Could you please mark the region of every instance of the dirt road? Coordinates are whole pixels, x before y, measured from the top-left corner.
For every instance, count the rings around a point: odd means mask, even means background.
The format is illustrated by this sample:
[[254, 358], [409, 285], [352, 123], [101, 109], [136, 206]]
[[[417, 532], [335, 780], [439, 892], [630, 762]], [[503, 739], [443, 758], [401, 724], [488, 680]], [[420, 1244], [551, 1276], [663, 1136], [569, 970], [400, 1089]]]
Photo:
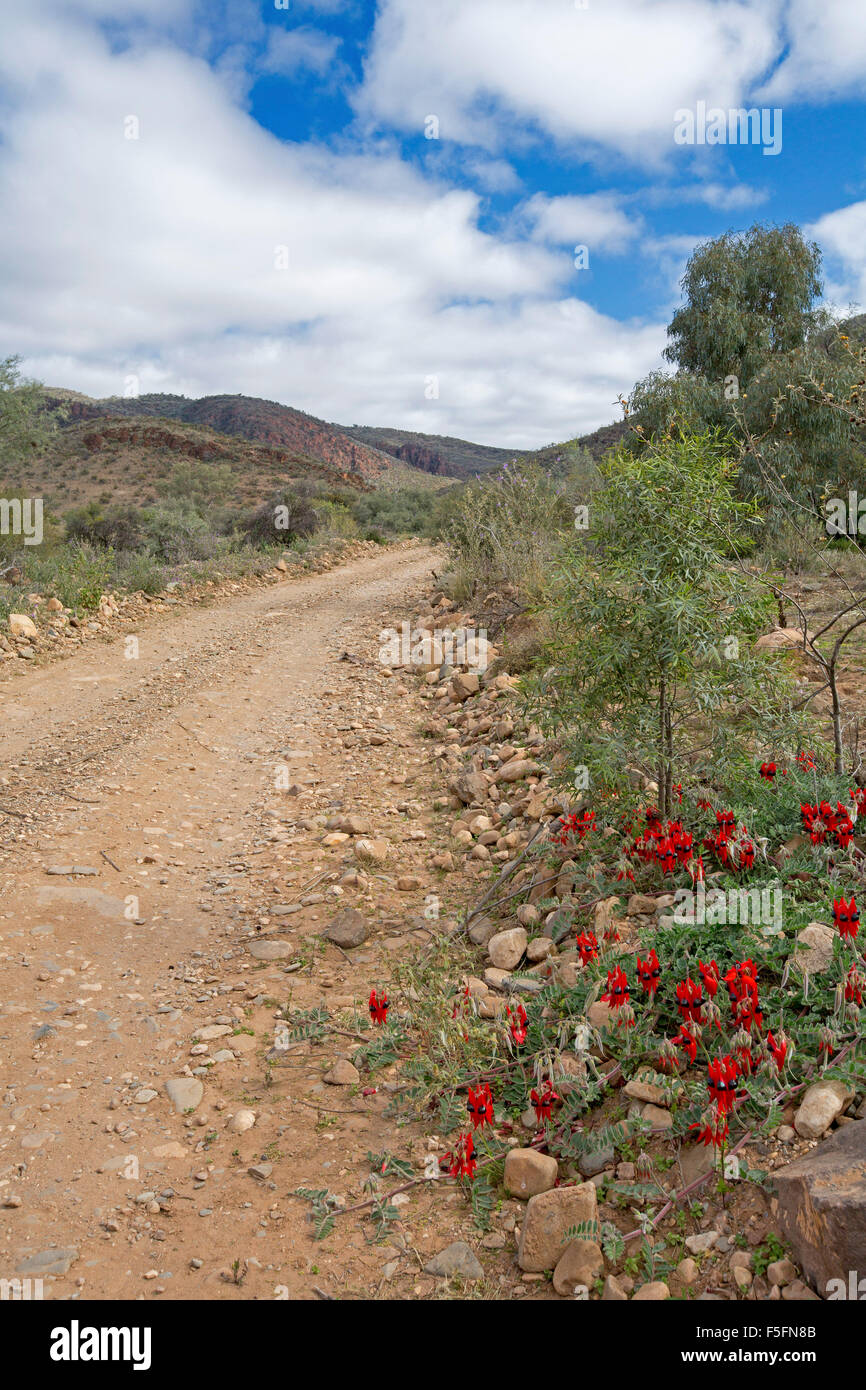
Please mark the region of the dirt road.
[[[292, 1298], [374, 1292], [399, 1266], [415, 1277], [404, 1241], [383, 1255], [351, 1221], [328, 1252], [309, 1243], [308, 1205], [289, 1195], [300, 1184], [357, 1192], [373, 1151], [395, 1128], [382, 1114], [386, 1097], [323, 1084], [325, 1058], [305, 1045], [270, 1067], [277, 1005], [348, 1007], [367, 993], [416, 934], [405, 926], [423, 907], [423, 891], [396, 893], [395, 874], [426, 870], [432, 766], [413, 730], [421, 708], [417, 695], [378, 663], [378, 631], [412, 616], [436, 555], [417, 545], [203, 608], [164, 615], [138, 630], [136, 647], [123, 639], [81, 650], [73, 657], [0, 686], [3, 759], [0, 828], [0, 1036], [4, 1066], [0, 1140], [0, 1278], [44, 1278], [44, 1297]], [[323, 845], [325, 817], [356, 811], [392, 844], [394, 861], [361, 885], [352, 885], [352, 841]], [[370, 926], [370, 940], [349, 956], [317, 938], [341, 903], [361, 909]]]

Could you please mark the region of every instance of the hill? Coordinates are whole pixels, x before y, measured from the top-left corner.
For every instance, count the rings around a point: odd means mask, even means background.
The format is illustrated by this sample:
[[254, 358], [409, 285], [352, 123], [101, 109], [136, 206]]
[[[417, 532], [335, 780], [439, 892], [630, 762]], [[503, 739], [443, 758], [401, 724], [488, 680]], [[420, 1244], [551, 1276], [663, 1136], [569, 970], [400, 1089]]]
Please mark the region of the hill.
[[360, 443], [386, 453], [430, 474], [465, 479], [490, 470], [519, 457], [527, 456], [530, 451], [512, 450], [477, 444], [458, 438], [383, 427], [354, 425], [350, 426], [332, 426]]

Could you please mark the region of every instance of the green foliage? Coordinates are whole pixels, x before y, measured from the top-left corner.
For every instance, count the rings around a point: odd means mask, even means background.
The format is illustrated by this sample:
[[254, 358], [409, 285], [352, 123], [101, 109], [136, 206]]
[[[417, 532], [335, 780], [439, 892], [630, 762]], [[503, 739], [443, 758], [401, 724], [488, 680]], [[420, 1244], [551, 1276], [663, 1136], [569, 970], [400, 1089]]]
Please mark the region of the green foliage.
[[284, 487], [273, 494], [268, 501], [260, 505], [242, 525], [242, 531], [250, 541], [259, 544], [289, 544], [294, 541], [312, 536], [319, 526], [320, 518], [307, 491], [300, 488]]
[[67, 607], [73, 610], [95, 610], [98, 606], [100, 597], [111, 585], [113, 556], [110, 549], [98, 549], [85, 542], [77, 542], [68, 546], [56, 563], [52, 580], [47, 587]]
[[517, 586], [530, 598], [542, 591], [546, 568], [573, 520], [566, 487], [532, 461], [520, 461], [465, 486], [447, 528], [446, 537], [456, 564], [462, 569], [470, 588], [506, 582]]
[[551, 631], [545, 670], [527, 683], [528, 710], [542, 729], [563, 739], [573, 766], [587, 767], [591, 786], [626, 791], [628, 764], [656, 773], [663, 815], [670, 805], [672, 781], [681, 781], [685, 766], [693, 777], [710, 770], [719, 776], [757, 738], [766, 739], [794, 726], [788, 683], [771, 661], [752, 651], [753, 638], [767, 622], [767, 600], [759, 586], [731, 562], [737, 539], [754, 521], [754, 511], [737, 499], [727, 440], [717, 432], [662, 440], [638, 457], [621, 449], [600, 467], [604, 486], [590, 510], [590, 526], [565, 548], [550, 586]]
[[816, 243], [805, 241], [799, 228], [790, 223], [782, 227], [755, 225], [744, 233], [729, 233], [700, 245], [690, 257], [681, 284], [687, 301], [675, 314], [667, 331], [671, 341], [664, 355], [681, 369], [721, 383], [727, 375], [736, 375], [742, 391], [771, 356], [788, 353], [802, 346], [810, 329], [819, 321], [813, 307], [821, 291], [821, 253]]
[[22, 377], [19, 369], [20, 357], [13, 355], [0, 360], [0, 477], [19, 462], [22, 455], [41, 452], [47, 447], [55, 430], [61, 413], [57, 411], [50, 412], [45, 409], [43, 391], [39, 383]]

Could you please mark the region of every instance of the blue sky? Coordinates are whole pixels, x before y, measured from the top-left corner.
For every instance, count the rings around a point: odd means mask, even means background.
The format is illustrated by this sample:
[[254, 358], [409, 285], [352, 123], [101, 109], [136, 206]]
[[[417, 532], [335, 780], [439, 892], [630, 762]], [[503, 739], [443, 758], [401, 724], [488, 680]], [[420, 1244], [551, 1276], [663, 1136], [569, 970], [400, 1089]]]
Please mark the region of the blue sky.
[[[483, 0], [287, 0], [46, 0], [37, 8], [0, 0], [4, 39], [0, 56], [0, 352], [19, 352], [33, 376], [93, 394], [242, 392], [274, 399], [340, 423], [390, 424], [520, 448], [566, 438], [615, 419], [617, 398], [658, 365], [685, 260], [700, 240], [761, 221], [801, 223], [824, 251], [827, 301], [840, 311], [866, 304], [866, 7], [861, 0]], [[676, 142], [677, 113], [701, 110], [781, 110], [780, 153], [768, 156], [760, 144]]]

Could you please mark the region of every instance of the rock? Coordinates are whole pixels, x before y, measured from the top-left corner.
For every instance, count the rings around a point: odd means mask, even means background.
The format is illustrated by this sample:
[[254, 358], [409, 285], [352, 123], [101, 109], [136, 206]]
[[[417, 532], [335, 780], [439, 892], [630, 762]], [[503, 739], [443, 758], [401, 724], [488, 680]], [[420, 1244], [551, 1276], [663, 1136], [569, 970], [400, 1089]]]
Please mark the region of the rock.
[[602, 1301], [627, 1301], [628, 1297], [615, 1275], [610, 1274], [605, 1278], [602, 1296]]
[[790, 1259], [785, 1258], [768, 1264], [766, 1271], [766, 1277], [769, 1284], [781, 1287], [794, 1281], [797, 1277], [797, 1268]]
[[627, 906], [627, 913], [630, 916], [641, 915], [651, 915], [655, 914], [657, 906], [656, 899], [648, 895], [637, 893], [630, 895]]
[[538, 924], [540, 920], [540, 914], [535, 906], [527, 903], [520, 906], [517, 910], [516, 915], [518, 923], [524, 927], [529, 928]]
[[633, 1295], [632, 1301], [662, 1301], [670, 1298], [670, 1292], [666, 1283], [659, 1281], [653, 1281], [641, 1285]]
[[133, 1097], [135, 1104], [146, 1104], [157, 1098], [158, 1092], [150, 1088], [141, 1088]]
[[264, 1162], [251, 1166], [247, 1169], [248, 1175], [261, 1182], [267, 1181], [270, 1177], [273, 1171], [273, 1165], [269, 1162]]
[[397, 891], [404, 892], [411, 892], [419, 890], [422, 886], [422, 880], [419, 876], [405, 875], [397, 878], [396, 885]]
[[490, 938], [487, 944], [488, 952], [492, 963], [497, 969], [512, 970], [518, 965], [526, 950], [527, 942], [527, 934], [525, 929], [521, 927], [515, 927], [497, 933]]
[[646, 1081], [636, 1077], [629, 1081], [623, 1088], [624, 1093], [633, 1099], [649, 1103], [655, 1106], [668, 1107], [670, 1103], [664, 1086], [653, 1082]]
[[464, 1241], [456, 1241], [435, 1255], [424, 1267], [424, 1272], [439, 1277], [446, 1277], [457, 1275], [470, 1280], [482, 1279], [485, 1271], [471, 1249]]
[[504, 1172], [504, 1184], [508, 1192], [517, 1197], [527, 1199], [550, 1190], [554, 1187], [558, 1174], [558, 1163], [554, 1157], [542, 1154], [533, 1149], [516, 1148], [509, 1151], [505, 1159]]
[[692, 1255], [706, 1252], [715, 1246], [721, 1233], [715, 1229], [687, 1236], [684, 1242], [685, 1246]]
[[368, 930], [365, 919], [359, 911], [354, 908], [348, 907], [341, 910], [332, 920], [323, 934], [325, 939], [344, 949], [348, 949], [362, 945], [368, 937]]
[[197, 1030], [195, 1035], [202, 1041], [211, 1041], [224, 1036], [231, 1034], [233, 1028], [223, 1025], [208, 1025]]
[[866, 1121], [852, 1121], [809, 1154], [774, 1171], [773, 1178], [777, 1193], [780, 1231], [791, 1244], [794, 1259], [821, 1295], [827, 1297], [829, 1281], [836, 1279], [847, 1280], [849, 1271], [866, 1271]]
[[497, 934], [498, 929], [495, 923], [489, 918], [485, 916], [478, 916], [472, 920], [467, 933], [473, 943], [480, 946], [486, 946], [493, 936]]
[[587, 1013], [587, 1017], [591, 1025], [599, 1030], [615, 1026], [615, 1017], [616, 1011], [609, 1008], [608, 1004], [600, 1000], [591, 1005]]
[[829, 967], [832, 961], [836, 934], [828, 925], [818, 922], [811, 922], [798, 933], [797, 939], [803, 948], [795, 952], [792, 957], [793, 964], [803, 973], [814, 974], [824, 973]]
[[343, 818], [339, 823], [339, 830], [351, 836], [365, 836], [370, 834], [370, 825], [368, 819], [358, 814], [352, 814]]
[[9, 629], [13, 637], [25, 637], [29, 639], [38, 638], [38, 630], [35, 624], [27, 615], [12, 613], [9, 616]]
[[463, 774], [455, 779], [450, 785], [458, 798], [466, 805], [477, 804], [484, 801], [487, 797], [489, 788], [487, 780], [482, 773], [471, 771]]
[[597, 1207], [596, 1188], [591, 1182], [570, 1187], [560, 1187], [532, 1197], [527, 1205], [518, 1245], [517, 1262], [524, 1272], [541, 1272], [548, 1269], [554, 1269], [569, 1243], [566, 1233], [573, 1228], [597, 1221]]
[[243, 1108], [235, 1112], [230, 1119], [228, 1127], [231, 1132], [237, 1134], [244, 1133], [253, 1127], [256, 1121], [256, 1115], [251, 1109]]
[[478, 693], [480, 689], [480, 681], [477, 674], [473, 672], [467, 673], [457, 673], [452, 676], [449, 687], [452, 695], [461, 703], [466, 701], [471, 696]]
[[604, 1259], [601, 1249], [595, 1241], [576, 1239], [569, 1244], [557, 1263], [554, 1271], [553, 1282], [555, 1290], [560, 1296], [569, 1297], [573, 1296], [576, 1290], [583, 1288], [588, 1291], [592, 1288], [594, 1281], [604, 1273]]
[[323, 1079], [327, 1084], [343, 1086], [357, 1085], [360, 1081], [360, 1074], [353, 1064], [342, 1058], [336, 1060], [332, 1066], [325, 1074]]
[[532, 963], [539, 963], [548, 958], [554, 948], [554, 943], [549, 938], [543, 937], [537, 937], [528, 943], [526, 951], [527, 959]]
[[360, 862], [375, 865], [382, 865], [387, 861], [389, 853], [389, 845], [387, 841], [381, 838], [367, 839], [356, 839], [354, 846], [355, 856]]
[[510, 783], [539, 773], [541, 770], [538, 764], [532, 760], [520, 758], [515, 758], [501, 766], [496, 777], [497, 783], [503, 782]]
[[79, 1257], [78, 1249], [70, 1247], [63, 1248], [57, 1247], [22, 1257], [16, 1267], [16, 1274], [20, 1276], [28, 1276], [45, 1277], [50, 1275], [63, 1276], [67, 1274], [71, 1266]]
[[732, 1277], [737, 1286], [742, 1290], [748, 1289], [751, 1285], [754, 1277], [752, 1271], [747, 1267], [740, 1265], [732, 1266], [731, 1272]]
[[286, 940], [267, 937], [250, 942], [247, 948], [250, 954], [256, 959], [270, 961], [288, 958], [294, 953], [294, 947], [292, 943]]
[[176, 1113], [183, 1114], [195, 1110], [202, 1101], [204, 1090], [202, 1082], [195, 1078], [183, 1077], [169, 1080], [164, 1083], [167, 1095], [174, 1107]]
[[615, 1150], [610, 1144], [601, 1148], [587, 1151], [581, 1154], [578, 1163], [578, 1169], [583, 1177], [588, 1178], [595, 1176], [607, 1168], [612, 1166], [615, 1161]]
[[669, 1111], [654, 1104], [646, 1104], [640, 1117], [651, 1125], [654, 1130], [673, 1128], [673, 1117]]
[[776, 1132], [776, 1136], [780, 1142], [787, 1144], [794, 1142], [797, 1137], [796, 1131], [792, 1126], [783, 1124], [779, 1126]]
[[682, 1285], [687, 1286], [694, 1284], [697, 1279], [699, 1273], [699, 1269], [695, 1260], [687, 1256], [678, 1263], [675, 1270], [675, 1274]]
[[[804, 635], [800, 629], [788, 628], [778, 628], [759, 637], [753, 646], [755, 651], [773, 651], [799, 649], [804, 652]], [[807, 632], [808, 639], [812, 639], [812, 634]]]
[[794, 1118], [794, 1128], [801, 1137], [809, 1139], [818, 1139], [843, 1110], [852, 1098], [852, 1093], [841, 1082], [834, 1080], [813, 1083], [806, 1091]]

